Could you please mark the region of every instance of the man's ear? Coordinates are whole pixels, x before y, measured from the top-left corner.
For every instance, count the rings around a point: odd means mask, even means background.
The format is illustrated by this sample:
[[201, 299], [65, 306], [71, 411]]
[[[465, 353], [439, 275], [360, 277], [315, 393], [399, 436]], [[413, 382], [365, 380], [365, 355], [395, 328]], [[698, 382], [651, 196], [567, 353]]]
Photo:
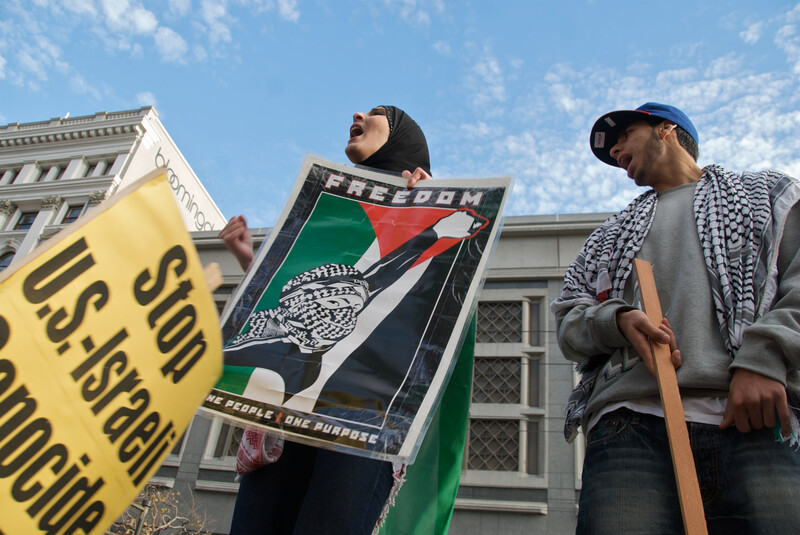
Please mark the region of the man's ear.
[[678, 126], [674, 123], [671, 123], [664, 121], [658, 126], [659, 132], [659, 138], [664, 139]]

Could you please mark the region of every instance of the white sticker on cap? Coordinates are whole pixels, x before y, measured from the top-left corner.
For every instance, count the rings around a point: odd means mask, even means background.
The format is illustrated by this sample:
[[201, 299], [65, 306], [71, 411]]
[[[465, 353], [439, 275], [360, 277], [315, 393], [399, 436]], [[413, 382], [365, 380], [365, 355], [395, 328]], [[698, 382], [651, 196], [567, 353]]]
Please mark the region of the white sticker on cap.
[[605, 122], [612, 128], [616, 126], [616, 124], [610, 116], [608, 116], [604, 118]]
[[594, 141], [594, 147], [597, 148], [603, 148], [605, 144], [605, 132], [595, 132]]

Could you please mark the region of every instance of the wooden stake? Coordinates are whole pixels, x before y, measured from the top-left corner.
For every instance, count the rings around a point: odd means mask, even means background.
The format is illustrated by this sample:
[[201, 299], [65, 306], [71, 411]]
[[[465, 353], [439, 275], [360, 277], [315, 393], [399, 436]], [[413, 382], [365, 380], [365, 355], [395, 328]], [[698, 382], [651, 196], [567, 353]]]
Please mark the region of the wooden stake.
[[206, 283], [210, 292], [212, 292], [216, 289], [223, 283], [223, 278], [218, 263], [211, 263], [204, 268], [204, 275]]
[[[658, 343], [651, 340], [650, 344], [653, 352], [656, 373], [665, 419], [685, 531], [687, 535], [707, 535], [707, 529], [697, 476], [674, 367], [671, 362], [671, 353], [668, 345]], [[644, 311], [652, 323], [657, 326], [661, 324], [663, 316], [650, 263], [639, 259], [634, 259], [634, 265], [637, 274]]]

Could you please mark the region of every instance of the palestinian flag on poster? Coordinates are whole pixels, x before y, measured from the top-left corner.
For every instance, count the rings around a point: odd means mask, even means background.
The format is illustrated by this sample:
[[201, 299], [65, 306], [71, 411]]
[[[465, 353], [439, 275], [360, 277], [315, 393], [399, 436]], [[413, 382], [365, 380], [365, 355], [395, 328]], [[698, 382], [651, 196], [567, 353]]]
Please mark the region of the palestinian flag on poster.
[[449, 375], [499, 227], [499, 218], [509, 185], [508, 179], [444, 181], [431, 181], [407, 191], [401, 178], [310, 158], [303, 168], [292, 199], [267, 242], [262, 247], [223, 316], [226, 372], [203, 406], [214, 412], [273, 430], [293, 440], [386, 459], [411, 459]]

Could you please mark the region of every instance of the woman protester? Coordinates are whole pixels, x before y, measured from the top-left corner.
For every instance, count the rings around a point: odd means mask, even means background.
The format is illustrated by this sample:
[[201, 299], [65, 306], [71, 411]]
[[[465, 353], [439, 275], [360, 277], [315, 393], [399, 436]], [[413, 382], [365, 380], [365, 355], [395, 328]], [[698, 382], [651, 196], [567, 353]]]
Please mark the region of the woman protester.
[[[267, 447], [260, 445], [257, 450], [266, 452], [255, 464], [269, 463], [242, 474], [230, 534], [235, 535], [269, 533], [292, 534], [372, 534], [394, 485], [393, 469], [391, 463], [274, 439], [267, 436]], [[345, 153], [352, 163], [365, 167], [402, 174], [411, 189], [419, 180], [430, 179], [429, 155], [425, 137], [416, 122], [403, 111], [393, 106], [379, 106], [366, 113], [354, 114]], [[220, 234], [227, 247], [235, 255], [243, 269], [247, 269], [254, 258], [252, 241], [243, 216], [233, 217]], [[249, 467], [239, 468], [240, 472], [254, 468], [251, 462]]]

